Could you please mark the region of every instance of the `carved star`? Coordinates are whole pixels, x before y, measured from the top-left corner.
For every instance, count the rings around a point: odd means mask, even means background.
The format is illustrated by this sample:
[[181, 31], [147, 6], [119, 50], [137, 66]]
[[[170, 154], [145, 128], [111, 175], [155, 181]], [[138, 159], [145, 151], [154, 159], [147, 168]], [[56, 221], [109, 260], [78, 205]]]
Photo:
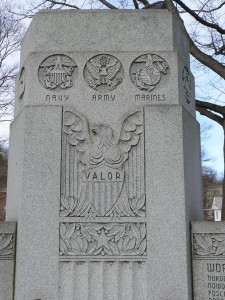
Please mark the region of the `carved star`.
[[104, 229], [103, 230], [102, 228], [101, 233], [98, 237], [95, 237], [95, 239], [98, 243], [96, 249], [98, 249], [103, 246], [104, 247], [108, 249], [109, 249], [109, 245], [108, 244], [109, 240], [110, 240], [114, 237], [110, 237], [106, 236]]

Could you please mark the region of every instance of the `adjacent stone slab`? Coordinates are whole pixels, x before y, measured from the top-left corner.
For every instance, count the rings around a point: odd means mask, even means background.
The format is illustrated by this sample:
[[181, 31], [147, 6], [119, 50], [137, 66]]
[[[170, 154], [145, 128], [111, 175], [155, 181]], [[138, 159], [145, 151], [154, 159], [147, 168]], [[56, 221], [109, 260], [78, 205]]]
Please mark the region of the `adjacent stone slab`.
[[192, 252], [193, 274], [194, 300], [225, 300], [225, 222], [192, 222]]
[[12, 219], [17, 221], [17, 247], [15, 283], [15, 299], [21, 300], [38, 299], [57, 299], [58, 295], [58, 271], [59, 227], [58, 223], [60, 195], [60, 169], [61, 147], [61, 130], [62, 108], [58, 106], [51, 107], [41, 106], [36, 107], [28, 106], [22, 112], [13, 122], [11, 129], [9, 157], [9, 174], [7, 209], [7, 220]]
[[0, 299], [9, 300], [13, 300], [14, 286], [14, 272], [15, 264], [14, 260], [15, 256], [15, 251], [16, 229], [16, 223], [14, 222], [0, 222]]

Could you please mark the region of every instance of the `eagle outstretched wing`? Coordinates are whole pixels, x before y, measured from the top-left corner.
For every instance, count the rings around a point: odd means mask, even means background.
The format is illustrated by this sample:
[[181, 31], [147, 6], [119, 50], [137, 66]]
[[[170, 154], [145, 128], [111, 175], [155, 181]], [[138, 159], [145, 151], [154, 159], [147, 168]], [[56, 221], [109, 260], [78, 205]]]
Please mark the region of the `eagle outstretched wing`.
[[97, 80], [101, 79], [100, 78], [99, 69], [98, 65], [92, 62], [87, 62], [86, 66], [87, 68], [87, 69], [91, 75], [91, 76]]
[[55, 66], [55, 62], [53, 61], [44, 61], [46, 62], [42, 62], [40, 65], [40, 67], [54, 67]]
[[132, 146], [136, 146], [137, 145], [139, 141], [140, 135], [143, 131], [143, 112], [141, 111], [137, 111], [127, 117], [123, 123], [119, 140], [118, 145], [120, 147], [121, 151], [123, 154], [123, 162], [127, 161], [128, 155], [128, 154]]
[[118, 60], [114, 65], [109, 67], [108, 70], [108, 77], [110, 80], [114, 78], [119, 71], [121, 67], [121, 64]]
[[97, 85], [99, 85], [100, 81], [99, 66], [95, 63], [92, 60], [91, 62], [87, 62], [86, 66], [88, 71], [86, 75], [86, 79], [88, 83], [92, 88], [96, 90], [97, 89]]
[[142, 150], [144, 149], [143, 144], [143, 134], [144, 130], [143, 121], [143, 111], [141, 110], [133, 113], [129, 115], [123, 122], [119, 140], [117, 145], [120, 150], [120, 154], [122, 155], [122, 168], [125, 173], [124, 184], [120, 195], [112, 209], [106, 214], [112, 217], [123, 216], [134, 216], [136, 212], [132, 209], [130, 204], [132, 200], [136, 205], [136, 200], [139, 204], [142, 193], [144, 195], [144, 190], [143, 165], [143, 156]]
[[64, 110], [63, 119], [63, 130], [67, 137], [67, 141], [70, 145], [75, 146], [77, 151], [78, 151], [80, 161], [85, 164], [87, 163], [85, 159], [85, 154], [88, 149], [91, 142], [91, 141], [88, 128], [88, 123], [86, 119], [80, 114], [79, 114], [73, 109], [69, 108], [69, 109]]

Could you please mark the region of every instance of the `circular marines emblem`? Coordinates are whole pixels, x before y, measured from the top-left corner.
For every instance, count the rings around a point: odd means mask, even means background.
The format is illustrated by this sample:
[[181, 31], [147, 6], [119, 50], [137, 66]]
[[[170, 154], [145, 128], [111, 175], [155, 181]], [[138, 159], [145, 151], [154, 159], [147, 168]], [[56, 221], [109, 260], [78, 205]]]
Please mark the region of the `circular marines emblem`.
[[93, 89], [102, 92], [106, 92], [114, 90], [122, 81], [124, 72], [121, 62], [115, 57], [111, 55], [105, 54], [101, 54], [103, 55], [98, 55], [91, 58], [86, 64], [84, 70], [84, 78], [88, 85]]
[[73, 83], [73, 76], [74, 70], [78, 68], [77, 67], [76, 63], [69, 57], [65, 55], [53, 55], [48, 57], [40, 64], [38, 72], [39, 80], [43, 87], [47, 89], [54, 89], [58, 88], [65, 89], [72, 87]]
[[131, 64], [130, 71], [130, 77], [133, 84], [141, 90], [146, 90], [150, 92], [150, 91], [154, 89], [156, 85], [160, 82], [161, 78], [161, 74], [165, 75], [167, 74], [167, 70], [169, 67], [168, 63], [161, 57], [155, 54], [145, 54], [140, 56]]

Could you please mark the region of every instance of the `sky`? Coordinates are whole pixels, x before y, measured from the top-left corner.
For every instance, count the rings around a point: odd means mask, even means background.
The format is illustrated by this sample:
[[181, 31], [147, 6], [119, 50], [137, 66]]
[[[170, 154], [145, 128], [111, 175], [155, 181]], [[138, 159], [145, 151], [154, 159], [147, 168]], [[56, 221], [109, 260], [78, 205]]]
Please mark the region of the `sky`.
[[[207, 152], [207, 156], [211, 159], [206, 165], [213, 168], [218, 174], [218, 175], [222, 175], [224, 166], [223, 159], [223, 142], [224, 138], [223, 131], [222, 127], [215, 122], [208, 119], [208, 118], [200, 116], [197, 112], [197, 119], [204, 127], [206, 123], [207, 124], [211, 124], [212, 128], [208, 131], [207, 135], [208, 137], [202, 143], [203, 148]], [[196, 89], [196, 98], [211, 102], [216, 102], [219, 104], [225, 103], [225, 97], [224, 93], [221, 93], [221, 89], [215, 89], [214, 86], [216, 81], [219, 88], [223, 83], [221, 79], [217, 81], [216, 76], [213, 72], [202, 69], [194, 59], [191, 59], [191, 70], [195, 77]], [[10, 122], [0, 122], [0, 136], [7, 139], [9, 135], [9, 128]], [[19, 62], [19, 56], [18, 54], [12, 59]], [[192, 26], [191, 20], [189, 25]]]
[[[204, 116], [201, 116], [197, 111], [196, 117], [202, 128], [209, 126], [211, 126], [206, 135], [206, 139], [202, 139], [201, 144], [209, 159], [209, 161], [203, 165], [210, 167], [216, 171], [219, 177], [223, 177], [224, 167], [223, 151], [224, 135], [222, 126], [208, 118]], [[195, 89], [196, 99], [211, 102], [220, 105], [224, 105], [225, 101], [224, 84], [224, 80], [220, 78], [213, 72], [209, 70], [206, 71], [204, 68], [199, 67], [199, 63], [191, 57], [191, 69], [193, 74], [195, 78]]]
[[202, 146], [205, 150], [207, 153], [208, 158], [210, 159], [209, 162], [205, 163], [205, 165], [210, 167], [215, 170], [220, 178], [223, 176], [224, 167], [223, 154], [223, 142], [224, 136], [222, 126], [221, 126], [215, 122], [210, 120], [206, 117], [202, 117], [197, 112], [197, 120], [202, 124], [206, 123], [212, 125], [212, 127], [208, 132], [208, 138], [205, 139], [207, 140], [202, 141]]

